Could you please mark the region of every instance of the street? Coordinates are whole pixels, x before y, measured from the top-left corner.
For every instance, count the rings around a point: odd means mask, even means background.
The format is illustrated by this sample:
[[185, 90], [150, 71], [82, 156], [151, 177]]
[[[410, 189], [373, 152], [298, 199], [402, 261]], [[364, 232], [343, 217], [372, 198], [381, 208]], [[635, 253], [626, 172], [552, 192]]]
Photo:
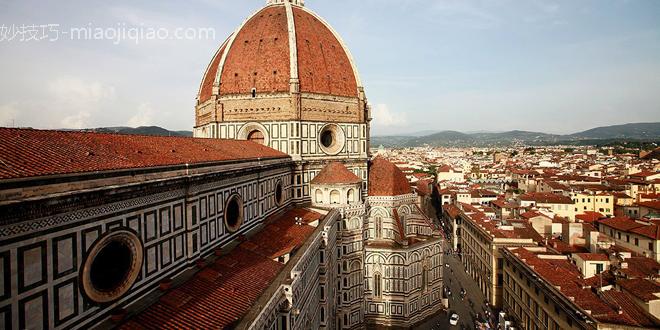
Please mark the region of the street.
[[[416, 329], [475, 329], [475, 319], [478, 313], [484, 320], [485, 310], [485, 298], [474, 281], [469, 276], [465, 271], [461, 262], [457, 255], [449, 254], [443, 255], [443, 263], [449, 265], [449, 267], [443, 267], [443, 278], [444, 286], [450, 288], [451, 292], [451, 297], [449, 297], [449, 308], [447, 312], [442, 312], [416, 327]], [[459, 321], [457, 326], [450, 325], [449, 318], [454, 313], [459, 314]], [[436, 224], [442, 224], [431, 207], [427, 214], [431, 216]], [[451, 245], [446, 240], [445, 245], [445, 252], [450, 251]], [[463, 300], [460, 294], [462, 287], [467, 292]]]

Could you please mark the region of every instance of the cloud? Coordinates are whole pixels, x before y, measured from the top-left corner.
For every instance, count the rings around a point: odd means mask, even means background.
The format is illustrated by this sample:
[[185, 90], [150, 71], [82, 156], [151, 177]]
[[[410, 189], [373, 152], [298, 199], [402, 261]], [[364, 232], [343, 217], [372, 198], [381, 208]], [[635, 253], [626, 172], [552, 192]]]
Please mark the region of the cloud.
[[143, 103], [138, 106], [137, 113], [128, 120], [127, 125], [131, 127], [136, 127], [153, 125], [155, 112], [149, 103]]
[[95, 119], [97, 114], [104, 104], [114, 99], [115, 95], [115, 88], [100, 82], [89, 82], [77, 77], [61, 77], [51, 81], [48, 85], [49, 97], [48, 106], [51, 111], [57, 113], [59, 117], [64, 119], [59, 121], [63, 128], [85, 128], [92, 124], [91, 119]]
[[100, 102], [104, 100], [114, 98], [115, 92], [115, 88], [112, 86], [107, 86], [99, 82], [87, 82], [79, 78], [73, 77], [62, 77], [52, 81], [49, 85], [49, 89], [51, 93], [57, 101], [70, 105], [87, 105]]
[[76, 114], [71, 115], [66, 117], [60, 122], [63, 127], [68, 128], [80, 129], [89, 127], [89, 120], [92, 116], [89, 111], [81, 111]]
[[406, 113], [399, 113], [391, 111], [387, 105], [388, 104], [376, 104], [372, 110], [373, 124], [375, 127], [382, 128], [399, 127], [407, 125], [408, 120], [407, 119]]
[[15, 125], [15, 120], [19, 112], [17, 108], [16, 103], [10, 103], [8, 104], [0, 105], [0, 126], [9, 127]]
[[438, 23], [447, 26], [455, 26], [472, 29], [488, 29], [496, 27], [502, 24], [502, 18], [495, 14], [494, 9], [482, 4], [477, 4], [466, 1], [436, 1], [431, 4], [428, 11]]

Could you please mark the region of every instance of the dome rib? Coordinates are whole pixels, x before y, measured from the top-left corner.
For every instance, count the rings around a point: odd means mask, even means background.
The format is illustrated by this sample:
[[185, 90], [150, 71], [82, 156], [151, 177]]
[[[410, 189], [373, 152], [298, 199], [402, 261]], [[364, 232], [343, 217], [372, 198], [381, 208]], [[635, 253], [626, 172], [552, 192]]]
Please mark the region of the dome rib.
[[336, 39], [342, 48], [351, 66], [356, 84], [358, 88], [363, 87], [359, 73], [353, 57], [351, 53], [346, 44], [337, 31], [323, 18], [313, 11], [309, 10], [305, 7], [296, 7], [311, 15], [324, 25], [333, 35]]
[[216, 79], [218, 68], [220, 67], [220, 63], [230, 39], [232, 38], [233, 34], [224, 41], [219, 49], [214, 56], [210, 64], [208, 65], [199, 89], [198, 100], [202, 103], [209, 100], [212, 96], [214, 91], [213, 90], [214, 86], [216, 86]]

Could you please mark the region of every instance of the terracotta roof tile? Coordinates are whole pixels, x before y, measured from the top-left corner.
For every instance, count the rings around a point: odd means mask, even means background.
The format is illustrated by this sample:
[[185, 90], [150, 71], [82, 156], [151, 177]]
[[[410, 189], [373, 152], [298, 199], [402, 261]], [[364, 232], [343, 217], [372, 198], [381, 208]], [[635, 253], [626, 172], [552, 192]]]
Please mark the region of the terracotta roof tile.
[[589, 261], [609, 261], [609, 257], [605, 254], [599, 253], [577, 253], [576, 255], [582, 259], [582, 260]]
[[639, 298], [646, 302], [657, 300], [660, 300], [660, 297], [656, 296], [656, 294], [660, 294], [660, 285], [656, 282], [650, 280], [644, 279], [626, 279], [617, 281], [617, 285], [618, 285], [626, 291]]
[[22, 178], [77, 173], [84, 173], [104, 171], [182, 165], [188, 164], [192, 165], [224, 161], [272, 158], [287, 158], [287, 155], [273, 149], [249, 141], [151, 136], [112, 134], [70, 131], [0, 128], [0, 179]]
[[340, 162], [331, 162], [324, 167], [311, 181], [312, 184], [355, 184], [360, 183], [363, 181], [349, 170]]
[[226, 60], [222, 69], [220, 91], [220, 95], [241, 94], [250, 94], [253, 87], [259, 92], [288, 92], [290, 88], [290, 55], [287, 16], [284, 6], [267, 6], [249, 19], [238, 33], [227, 53]]
[[412, 191], [411, 187], [406, 177], [401, 170], [389, 161], [381, 157], [376, 157], [372, 162], [369, 168], [369, 196], [397, 196], [411, 193]]
[[293, 247], [300, 246], [314, 231], [314, 227], [305, 224], [299, 225], [295, 223], [294, 217], [303, 217], [305, 223], [320, 219], [321, 215], [313, 211], [302, 209], [294, 209], [273, 219], [263, 230], [225, 255], [219, 258], [180, 286], [163, 295], [158, 301], [123, 324], [122, 329], [217, 329], [230, 328], [245, 315], [283, 268], [284, 264], [272, 260], [282, 251], [291, 251]]
[[298, 66], [301, 92], [337, 95], [349, 97], [358, 97], [357, 80], [348, 56], [339, 41], [327, 26], [305, 10], [294, 6], [293, 11], [296, 29], [296, 36], [298, 52]]
[[657, 277], [660, 272], [660, 263], [652, 259], [645, 257], [631, 257], [625, 259], [624, 262], [627, 266], [625, 268], [621, 266], [618, 270], [619, 272], [624, 274], [628, 278], [642, 278]]
[[596, 221], [599, 223], [618, 230], [623, 231], [628, 231], [632, 229], [644, 226], [645, 225], [640, 224], [629, 218], [625, 217], [615, 217], [613, 218], [603, 219]]
[[527, 193], [520, 196], [520, 199], [526, 201], [533, 201], [537, 203], [564, 204], [573, 204], [573, 201], [569, 197], [562, 195], [551, 193], [547, 193], [536, 192], [532, 193]]

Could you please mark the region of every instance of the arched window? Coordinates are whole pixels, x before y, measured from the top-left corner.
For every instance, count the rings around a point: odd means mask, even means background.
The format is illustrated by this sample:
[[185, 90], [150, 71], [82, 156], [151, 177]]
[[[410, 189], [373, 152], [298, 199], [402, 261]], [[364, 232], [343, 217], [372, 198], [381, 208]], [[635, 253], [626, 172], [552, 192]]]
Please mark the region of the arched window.
[[380, 216], [376, 216], [374, 221], [375, 233], [375, 238], [380, 239], [382, 236], [382, 219]]
[[374, 297], [376, 297], [380, 298], [382, 295], [382, 278], [380, 273], [375, 273], [374, 276], [374, 288], [373, 293], [374, 291]]
[[428, 270], [426, 266], [424, 266], [422, 270], [421, 282], [421, 290], [424, 291], [427, 289], [428, 274]]
[[335, 190], [332, 190], [330, 194], [330, 203], [333, 204], [340, 204], [340, 195], [339, 191]]
[[323, 192], [319, 189], [318, 188], [315, 192], [315, 199], [316, 203], [321, 204], [323, 203]]
[[347, 195], [347, 203], [349, 204], [355, 202], [355, 193], [354, 189], [349, 189]]
[[265, 145], [265, 139], [264, 135], [261, 131], [257, 130], [254, 130], [249, 133], [247, 137], [247, 140], [255, 142], [263, 145], [264, 143]]

